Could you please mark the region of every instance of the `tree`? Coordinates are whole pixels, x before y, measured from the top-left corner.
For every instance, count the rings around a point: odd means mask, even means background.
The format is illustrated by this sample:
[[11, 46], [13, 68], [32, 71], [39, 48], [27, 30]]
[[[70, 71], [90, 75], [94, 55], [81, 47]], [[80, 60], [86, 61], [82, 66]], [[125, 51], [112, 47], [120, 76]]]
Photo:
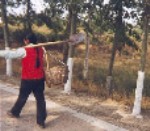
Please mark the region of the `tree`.
[[54, 33], [57, 34], [63, 30], [64, 28], [63, 19], [62, 15], [63, 16], [65, 9], [65, 7], [67, 3], [64, 3], [64, 0], [60, 1], [62, 0], [44, 0], [47, 5], [47, 6], [44, 12], [43, 12], [46, 17], [48, 17], [48, 20], [46, 20], [46, 24], [49, 28], [53, 29]]
[[116, 17], [114, 16], [112, 17], [115, 17], [114, 26], [115, 24], [114, 40], [112, 49], [112, 53], [111, 56], [108, 70], [108, 74], [106, 84], [107, 89], [109, 90], [108, 94], [109, 96], [112, 95], [112, 85], [113, 79], [112, 74], [114, 62], [115, 58], [116, 52], [117, 49], [122, 48], [122, 47], [124, 43], [125, 32], [124, 27], [122, 16], [123, 16], [123, 6], [122, 4], [123, 0], [120, 0], [114, 3], [114, 1], [113, 0], [111, 1], [115, 12]]
[[111, 29], [114, 31], [114, 38], [112, 50], [112, 54], [111, 56], [109, 65], [108, 70], [108, 74], [106, 82], [106, 86], [108, 90], [108, 95], [111, 96], [112, 96], [113, 86], [113, 67], [115, 59], [116, 51], [118, 51], [121, 56], [122, 47], [123, 48], [125, 44], [129, 44], [127, 45], [134, 47], [132, 48], [137, 48], [137, 46], [130, 40], [130, 36], [129, 36], [125, 33], [131, 29], [127, 27], [129, 26], [124, 25], [126, 24], [125, 23], [124, 19], [132, 17], [132, 18], [137, 16], [135, 12], [133, 10], [130, 14], [125, 8], [126, 7], [131, 9], [136, 8], [137, 5], [136, 0], [110, 0], [109, 6], [108, 4], [107, 7], [109, 10], [110, 11], [106, 14], [107, 18], [106, 16], [107, 20], [108, 18], [109, 17], [112, 27]]
[[27, 31], [30, 32], [32, 31], [31, 25], [32, 27], [31, 20], [31, 12], [32, 10], [31, 5], [31, 1], [29, 0], [27, 0], [27, 4], [26, 2], [27, 8], [26, 17], [27, 27]]
[[[78, 2], [80, 1], [71, 1], [72, 2], [68, 5], [69, 7], [68, 6], [69, 15], [70, 17], [69, 18], [70, 23], [71, 21], [70, 25], [70, 29], [69, 27], [70, 31], [70, 36], [76, 33], [77, 21], [76, 22], [77, 18], [77, 15], [79, 10], [78, 9]], [[74, 47], [73, 45], [69, 45], [68, 55], [67, 64], [69, 69], [69, 73], [67, 82], [64, 87], [64, 92], [66, 93], [70, 93], [71, 91], [72, 78], [73, 68], [73, 63], [74, 51]]]
[[33, 11], [32, 6], [31, 0], [23, 0], [22, 3], [22, 4], [26, 6], [26, 13], [24, 19], [24, 28], [26, 32], [26, 33], [31, 32], [32, 32], [32, 17], [35, 12]]
[[91, 33], [95, 31], [92, 30], [91, 23], [92, 25], [92, 20], [91, 22], [93, 14], [96, 7], [96, 4], [92, 2], [94, 1], [92, 0], [88, 0], [87, 3], [86, 2], [83, 6], [83, 10], [82, 11], [84, 14], [87, 13], [87, 15], [84, 19], [84, 23], [83, 25], [85, 28], [86, 35], [86, 39], [85, 43], [86, 41], [85, 45], [86, 43], [85, 56], [84, 63], [83, 76], [84, 80], [87, 80], [88, 78], [88, 67], [89, 67], [88, 63], [89, 51], [90, 37], [90, 33], [93, 34]]
[[[6, 0], [2, 0], [1, 3], [1, 10], [3, 23], [4, 37], [5, 45], [5, 49], [9, 50], [9, 32], [8, 25], [7, 12], [6, 7], [7, 5]], [[11, 76], [12, 74], [12, 63], [11, 59], [7, 59], [6, 62], [6, 75]]]
[[144, 86], [145, 70], [146, 59], [147, 47], [148, 34], [149, 26], [150, 10], [150, 2], [147, 0], [143, 0], [141, 4], [143, 5], [143, 30], [142, 45], [142, 50], [141, 57], [140, 70], [138, 71], [137, 86], [135, 92], [135, 98], [134, 105], [133, 109], [132, 114], [137, 117], [141, 117], [141, 105], [142, 97], [142, 93]]

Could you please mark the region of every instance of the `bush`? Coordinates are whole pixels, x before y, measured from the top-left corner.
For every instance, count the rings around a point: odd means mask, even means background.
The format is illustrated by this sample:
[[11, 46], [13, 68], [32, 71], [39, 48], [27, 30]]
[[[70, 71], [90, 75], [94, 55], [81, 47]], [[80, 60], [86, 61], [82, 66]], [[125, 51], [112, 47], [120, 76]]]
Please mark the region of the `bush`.
[[13, 41], [14, 40], [20, 42], [18, 43], [23, 43], [23, 40], [26, 35], [27, 34], [25, 30], [19, 29], [16, 30], [10, 33], [12, 35], [10, 35]]

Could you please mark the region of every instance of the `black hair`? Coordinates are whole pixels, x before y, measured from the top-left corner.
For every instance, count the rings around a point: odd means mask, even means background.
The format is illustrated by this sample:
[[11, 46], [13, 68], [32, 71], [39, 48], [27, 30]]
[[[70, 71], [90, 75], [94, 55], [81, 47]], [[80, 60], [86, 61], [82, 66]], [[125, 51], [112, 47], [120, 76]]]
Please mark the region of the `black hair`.
[[37, 44], [37, 38], [35, 34], [33, 33], [28, 34], [25, 38], [25, 39], [29, 40], [30, 43]]
[[35, 49], [37, 54], [35, 66], [36, 68], [40, 67], [40, 63], [39, 54], [39, 48], [36, 47]]
[[[25, 38], [25, 39], [29, 40], [29, 42], [33, 44], [37, 44], [37, 38], [35, 34], [33, 33], [28, 34]], [[40, 48], [36, 47], [35, 48], [37, 55], [35, 65], [36, 68], [39, 68], [40, 64], [39, 53], [39, 49]]]

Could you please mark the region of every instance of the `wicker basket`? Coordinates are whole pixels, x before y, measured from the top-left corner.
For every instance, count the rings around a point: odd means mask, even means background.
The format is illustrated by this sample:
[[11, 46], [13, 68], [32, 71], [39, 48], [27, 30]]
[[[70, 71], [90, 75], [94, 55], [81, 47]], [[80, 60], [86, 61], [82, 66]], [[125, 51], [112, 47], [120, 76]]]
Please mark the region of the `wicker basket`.
[[56, 66], [50, 67], [49, 66], [49, 59], [50, 55], [52, 59], [52, 57], [56, 60], [56, 58], [54, 58], [55, 57], [51, 55], [53, 54], [47, 53], [46, 60], [47, 67], [45, 71], [45, 75], [46, 83], [49, 88], [53, 86], [51, 85], [62, 85], [67, 82], [68, 78], [68, 71], [69, 73], [68, 66], [64, 63], [60, 62], [60, 60], [57, 60], [57, 61], [61, 64]]

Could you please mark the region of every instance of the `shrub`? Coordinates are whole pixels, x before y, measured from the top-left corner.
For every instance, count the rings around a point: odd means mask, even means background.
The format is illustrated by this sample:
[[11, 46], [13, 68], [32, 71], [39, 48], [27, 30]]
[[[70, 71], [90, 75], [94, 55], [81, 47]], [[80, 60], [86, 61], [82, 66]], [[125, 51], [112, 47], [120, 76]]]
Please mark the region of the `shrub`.
[[27, 34], [25, 30], [21, 29], [17, 29], [17, 30], [10, 32], [11, 36], [12, 39], [19, 42], [19, 43], [23, 43], [23, 40], [26, 35]]

